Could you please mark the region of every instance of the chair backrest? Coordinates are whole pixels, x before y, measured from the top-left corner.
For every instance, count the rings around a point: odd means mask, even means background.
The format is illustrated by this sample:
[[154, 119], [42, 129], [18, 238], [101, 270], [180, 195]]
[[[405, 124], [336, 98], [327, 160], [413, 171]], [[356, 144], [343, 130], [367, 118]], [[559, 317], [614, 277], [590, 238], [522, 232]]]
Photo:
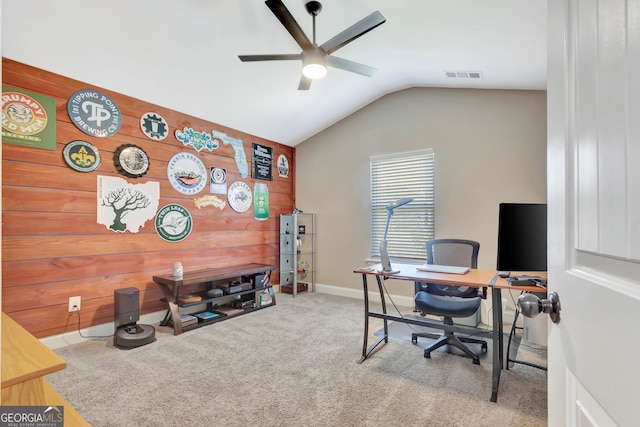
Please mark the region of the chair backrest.
[[[434, 239], [426, 242], [427, 258], [427, 264], [445, 265], [477, 268], [477, 263], [480, 244], [476, 241], [460, 239]], [[452, 286], [421, 282], [416, 283], [419, 288], [433, 294], [440, 295], [464, 297], [478, 297], [478, 289], [471, 287]]]
[[475, 241], [459, 239], [434, 239], [426, 242], [427, 260], [427, 264], [445, 265], [465, 267], [477, 268], [477, 263], [480, 244]]

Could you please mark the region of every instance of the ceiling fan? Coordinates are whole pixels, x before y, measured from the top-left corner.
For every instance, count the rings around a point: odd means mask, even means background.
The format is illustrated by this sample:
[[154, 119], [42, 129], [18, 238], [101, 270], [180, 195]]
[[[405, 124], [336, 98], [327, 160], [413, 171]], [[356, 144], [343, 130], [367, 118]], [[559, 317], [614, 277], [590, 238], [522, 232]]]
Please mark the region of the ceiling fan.
[[326, 73], [326, 65], [367, 76], [371, 76], [376, 72], [375, 68], [331, 55], [335, 51], [387, 21], [378, 10], [372, 13], [319, 46], [316, 42], [316, 17], [322, 9], [321, 3], [317, 1], [305, 1], [305, 7], [307, 11], [313, 18], [313, 42], [308, 38], [281, 0], [267, 0], [265, 3], [303, 50], [300, 54], [239, 55], [239, 59], [244, 62], [257, 61], [302, 60], [303, 68], [298, 90], [308, 90], [312, 80], [323, 77]]

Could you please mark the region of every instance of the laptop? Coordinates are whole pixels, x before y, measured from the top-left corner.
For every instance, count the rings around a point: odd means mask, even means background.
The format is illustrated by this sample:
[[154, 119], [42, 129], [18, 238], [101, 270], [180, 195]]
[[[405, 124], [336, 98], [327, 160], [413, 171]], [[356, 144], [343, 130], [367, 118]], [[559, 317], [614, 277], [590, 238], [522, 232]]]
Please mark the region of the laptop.
[[452, 266], [432, 264], [427, 264], [417, 267], [417, 271], [432, 272], [444, 273], [453, 274], [463, 274], [467, 273], [470, 269], [469, 267]]

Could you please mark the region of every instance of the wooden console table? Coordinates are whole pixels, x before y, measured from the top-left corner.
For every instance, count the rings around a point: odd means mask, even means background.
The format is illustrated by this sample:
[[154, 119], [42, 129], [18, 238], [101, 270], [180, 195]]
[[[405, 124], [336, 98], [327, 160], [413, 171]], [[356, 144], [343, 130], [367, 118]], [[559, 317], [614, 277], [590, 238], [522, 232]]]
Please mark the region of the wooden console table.
[[6, 314], [2, 312], [2, 344], [1, 377], [2, 399], [0, 403], [4, 406], [64, 406], [64, 426], [90, 426], [70, 404], [45, 380], [44, 376], [66, 368], [66, 363], [62, 358], [43, 344]]
[[[183, 279], [176, 279], [171, 275], [163, 275], [153, 276], [153, 280], [160, 288], [164, 296], [164, 300], [168, 306], [167, 314], [161, 325], [165, 326], [172, 323], [175, 335], [181, 334], [185, 330], [203, 326], [225, 320], [228, 316], [220, 316], [212, 320], [199, 323], [183, 328], [179, 309], [183, 307], [190, 307], [207, 304], [207, 311], [212, 311], [214, 306], [223, 305], [245, 295], [255, 295], [266, 290], [272, 290], [270, 283], [262, 284], [252, 280], [253, 284], [252, 289], [237, 292], [217, 297], [208, 297], [206, 292], [216, 287], [217, 284], [244, 277], [253, 277], [268, 274], [278, 266], [273, 265], [254, 263], [220, 268], [214, 268], [184, 273]], [[202, 297], [199, 301], [186, 303], [178, 301], [182, 291]], [[268, 307], [255, 305], [243, 309], [243, 314]], [[202, 291], [192, 292], [184, 288], [188, 286], [197, 286], [207, 288]], [[275, 305], [275, 294], [272, 293], [272, 303], [267, 306]]]

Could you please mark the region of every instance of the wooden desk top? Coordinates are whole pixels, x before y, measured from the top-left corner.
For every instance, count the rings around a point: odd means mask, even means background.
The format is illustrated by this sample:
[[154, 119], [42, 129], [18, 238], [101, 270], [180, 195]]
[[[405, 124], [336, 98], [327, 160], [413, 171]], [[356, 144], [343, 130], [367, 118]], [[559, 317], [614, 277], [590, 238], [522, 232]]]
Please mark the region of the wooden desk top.
[[182, 279], [175, 279], [172, 274], [153, 276], [153, 281], [160, 284], [175, 286], [180, 286], [203, 283], [232, 278], [240, 276], [256, 274], [262, 273], [268, 271], [275, 270], [278, 266], [258, 263], [249, 263], [240, 265], [217, 268], [211, 268], [190, 272], [185, 272]]
[[67, 365], [62, 358], [43, 344], [6, 314], [2, 312], [2, 338], [1, 385], [2, 389], [64, 369]]
[[393, 268], [401, 271], [395, 274], [383, 273], [381, 264], [372, 265], [369, 269], [358, 269], [354, 270], [355, 273], [364, 274], [380, 275], [393, 279], [412, 281], [421, 281], [433, 283], [450, 284], [464, 284], [465, 286], [482, 287], [489, 286], [497, 273], [495, 270], [488, 270], [472, 269], [464, 274], [455, 274], [420, 271], [416, 268], [424, 264], [404, 264], [394, 263]]

